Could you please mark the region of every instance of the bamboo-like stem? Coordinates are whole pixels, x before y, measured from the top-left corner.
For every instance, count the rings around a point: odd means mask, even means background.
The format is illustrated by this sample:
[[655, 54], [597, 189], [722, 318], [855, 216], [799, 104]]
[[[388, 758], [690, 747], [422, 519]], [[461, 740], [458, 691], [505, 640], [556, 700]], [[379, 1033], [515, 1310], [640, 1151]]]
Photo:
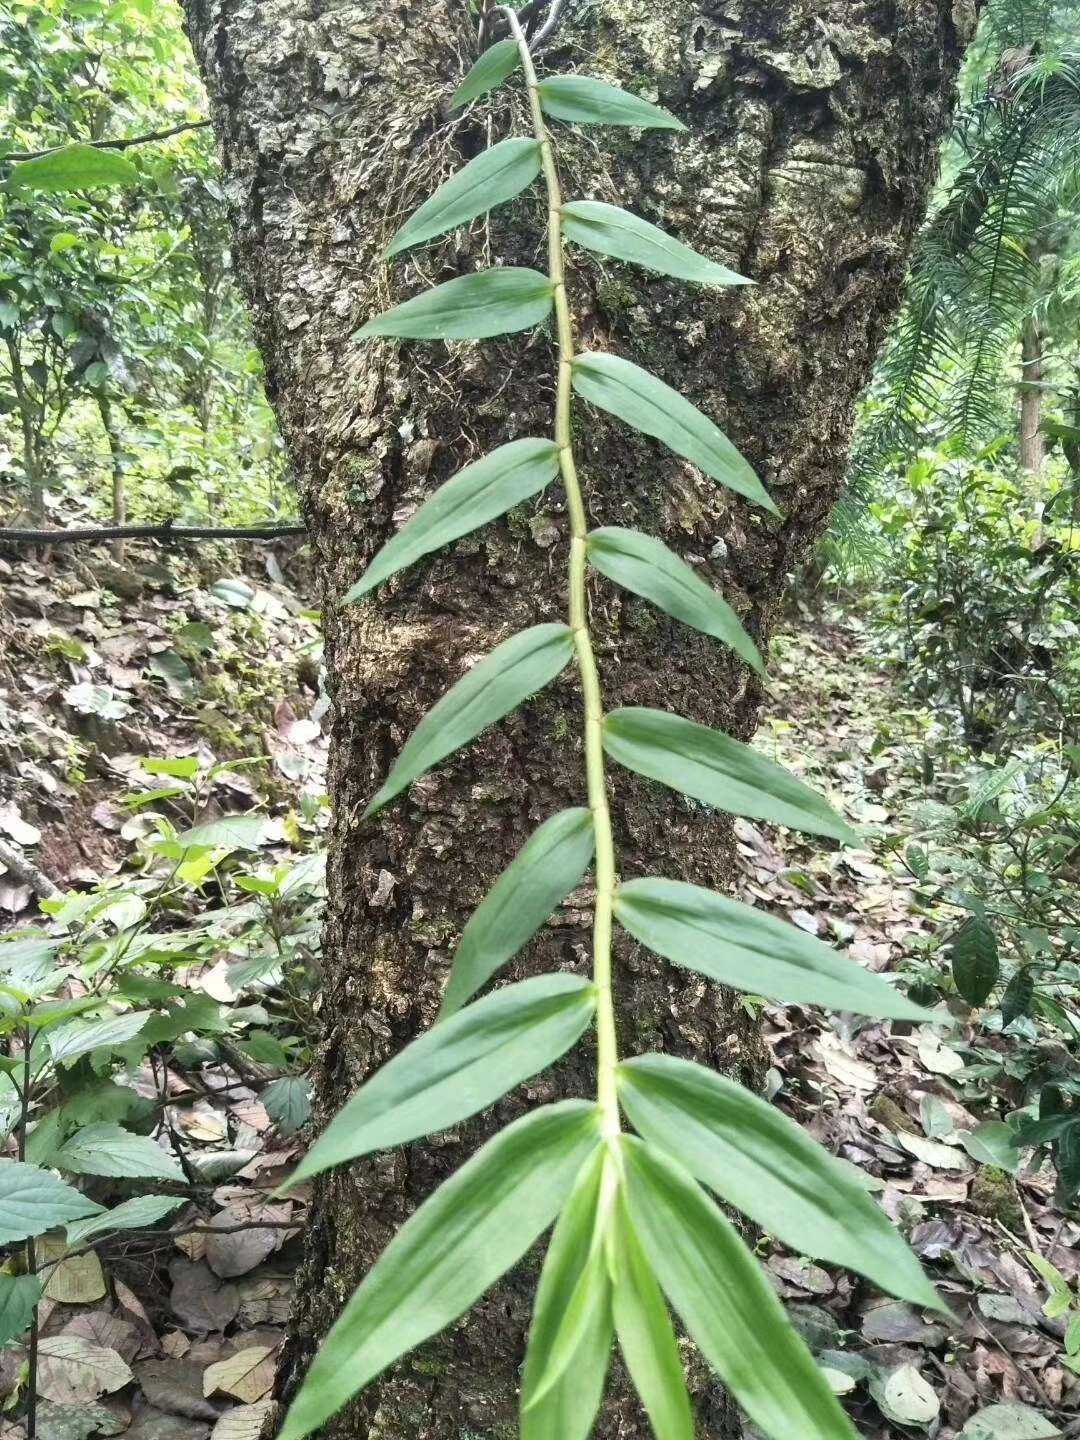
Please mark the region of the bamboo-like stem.
[[600, 680], [589, 627], [586, 590], [586, 544], [588, 521], [575, 461], [571, 433], [572, 371], [575, 354], [572, 318], [566, 291], [562, 225], [562, 192], [552, 144], [540, 102], [536, 72], [527, 38], [514, 11], [501, 7], [519, 47], [528, 90], [534, 132], [540, 148], [549, 206], [549, 276], [553, 285], [559, 360], [555, 430], [571, 528], [569, 576], [569, 617], [584, 699], [586, 778], [588, 799], [594, 822], [596, 857], [596, 891], [593, 944], [593, 975], [598, 994], [597, 1027], [597, 1098], [602, 1112], [604, 1134], [611, 1138], [621, 1130], [616, 1087], [617, 1039], [612, 994], [612, 922], [616, 872], [615, 848], [608, 800], [602, 738], [603, 706]]

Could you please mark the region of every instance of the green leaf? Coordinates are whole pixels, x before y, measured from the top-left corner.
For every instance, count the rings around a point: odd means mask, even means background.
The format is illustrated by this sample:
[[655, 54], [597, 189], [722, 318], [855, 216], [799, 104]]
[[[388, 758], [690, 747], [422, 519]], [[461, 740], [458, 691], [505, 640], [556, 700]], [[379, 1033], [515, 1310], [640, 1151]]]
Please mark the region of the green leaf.
[[545, 112], [556, 119], [584, 124], [605, 124], [686, 131], [688, 127], [666, 110], [595, 78], [575, 75], [546, 77], [538, 86], [539, 96]]
[[521, 58], [517, 42], [512, 39], [504, 39], [493, 45], [480, 56], [452, 98], [451, 108], [458, 107], [497, 87], [519, 67]]
[[139, 1228], [150, 1227], [185, 1203], [185, 1196], [170, 1196], [148, 1195], [130, 1199], [103, 1213], [67, 1225], [67, 1241], [69, 1246], [80, 1245], [92, 1235], [108, 1232]]
[[1008, 1124], [999, 1120], [988, 1120], [961, 1134], [961, 1142], [968, 1155], [977, 1162], [990, 1165], [1014, 1175], [1019, 1168], [1021, 1158], [1018, 1148], [1017, 1134]]
[[764, 674], [764, 666], [757, 648], [726, 601], [695, 573], [693, 569], [659, 540], [630, 529], [608, 527], [593, 531], [587, 538], [587, 556], [593, 567], [624, 588], [649, 600], [664, 612], [728, 645], [760, 674]]
[[913, 1253], [881, 1209], [834, 1158], [775, 1107], [735, 1083], [696, 1063], [655, 1053], [635, 1058], [619, 1066], [619, 1097], [633, 1125], [649, 1143], [673, 1154], [701, 1182], [795, 1252], [859, 1272], [884, 1290], [920, 1306], [944, 1308]]
[[1018, 1018], [1029, 1014], [1034, 996], [1035, 986], [1032, 971], [1028, 968], [1022, 967], [1014, 973], [1005, 989], [1001, 1002], [1002, 1025], [1007, 1026]]
[[491, 521], [545, 488], [560, 470], [558, 446], [549, 439], [524, 438], [502, 446], [449, 479], [378, 553], [359, 582], [346, 593], [344, 603], [352, 603], [396, 573], [430, 553]]
[[0, 1243], [18, 1242], [43, 1233], [54, 1227], [102, 1211], [101, 1206], [47, 1171], [36, 1166], [12, 1160], [0, 1159]]
[[502, 141], [483, 151], [435, 193], [396, 234], [386, 252], [387, 259], [413, 246], [443, 234], [514, 198], [535, 181], [541, 170], [541, 147], [535, 139], [515, 138]]
[[881, 978], [794, 926], [744, 904], [691, 884], [647, 877], [621, 885], [616, 894], [615, 915], [626, 930], [648, 948], [670, 960], [734, 988], [788, 1003], [806, 1003], [883, 1018], [923, 1021], [936, 1018], [906, 998]]
[[621, 1188], [616, 1200], [613, 1235], [613, 1260], [614, 1276], [613, 1311], [619, 1344], [633, 1382], [648, 1415], [656, 1440], [694, 1440], [694, 1424], [677, 1341], [663, 1296], [630, 1219], [624, 1192]]
[[403, 749], [388, 778], [364, 812], [364, 819], [374, 814], [427, 770], [472, 740], [550, 682], [564, 669], [572, 654], [572, 632], [565, 624], [551, 623], [534, 626], [509, 638], [467, 672], [422, 720]]
[[48, 1043], [54, 1063], [69, 1065], [78, 1057], [98, 1049], [117, 1049], [128, 1043], [137, 1036], [150, 1018], [149, 1012], [133, 1012], [120, 1015], [111, 1015], [92, 1021], [75, 1020], [49, 1032]]
[[176, 844], [180, 851], [195, 847], [205, 847], [209, 849], [234, 849], [257, 850], [265, 842], [270, 821], [266, 814], [243, 814], [229, 816], [191, 828], [177, 836]]
[[548, 277], [530, 268], [502, 267], [462, 276], [426, 291], [368, 322], [357, 334], [357, 338], [381, 336], [416, 339], [479, 339], [535, 327], [547, 319], [553, 304], [553, 288]]
[[287, 1136], [296, 1133], [311, 1117], [310, 1081], [304, 1076], [290, 1076], [272, 1081], [262, 1092], [260, 1098], [268, 1114], [280, 1133]]
[[581, 1170], [553, 1232], [540, 1277], [523, 1370], [521, 1394], [520, 1440], [588, 1440], [601, 1401], [610, 1359], [612, 1336], [612, 1319], [609, 1304], [595, 1307], [579, 1341], [575, 1364], [563, 1371], [555, 1384], [538, 1400], [539, 1387], [548, 1370], [569, 1297], [575, 1293], [592, 1251], [606, 1152], [600, 1147]]
[[597, 995], [591, 982], [574, 976], [557, 974], [537, 977], [505, 988], [464, 1009], [416, 1039], [365, 1083], [338, 1113], [289, 1180], [289, 1187], [308, 1177], [371, 1152], [388, 1148], [446, 1129], [488, 1107], [514, 1087], [552, 1064], [575, 1043], [594, 1017]]
[[580, 396], [648, 435], [659, 440], [725, 486], [779, 516], [779, 512], [748, 463], [714, 422], [668, 385], [640, 367], [620, 357], [600, 352], [589, 352], [579, 356], [573, 364], [573, 386]]
[[37, 1275], [11, 1275], [0, 1272], [0, 1346], [5, 1346], [10, 1341], [21, 1336], [31, 1323], [36, 1305], [41, 1297], [41, 1283]]
[[580, 1168], [599, 1142], [599, 1112], [592, 1103], [568, 1101], [533, 1111], [498, 1134], [435, 1191], [396, 1234], [348, 1303], [323, 1343], [288, 1414], [279, 1440], [298, 1440], [314, 1431], [392, 1362], [454, 1321], [527, 1251], [558, 1214]]
[[33, 160], [17, 163], [13, 168], [9, 183], [12, 188], [54, 192], [66, 192], [105, 187], [129, 186], [138, 182], [139, 174], [135, 166], [118, 152], [75, 143]]
[[619, 207], [597, 201], [576, 201], [563, 206], [563, 230], [567, 238], [596, 252], [690, 282], [721, 286], [741, 286], [754, 283], [722, 265], [708, 259], [649, 222]]
[[1000, 967], [997, 941], [993, 930], [987, 921], [979, 916], [970, 916], [949, 943], [953, 978], [960, 996], [974, 1007], [981, 1006], [989, 997], [999, 979]]
[[595, 831], [591, 812], [582, 806], [560, 812], [542, 824], [495, 884], [467, 923], [458, 946], [440, 1015], [445, 1018], [467, 1002], [502, 966], [520, 950], [582, 880], [592, 860], [595, 847]]
[[777, 1296], [732, 1225], [686, 1171], [667, 1156], [630, 1137], [623, 1139], [630, 1216], [662, 1287], [695, 1342], [754, 1424], [773, 1440], [856, 1440], [855, 1432], [807, 1349], [788, 1321]]
[[98, 1123], [81, 1128], [55, 1152], [51, 1162], [58, 1168], [75, 1173], [110, 1177], [183, 1179], [182, 1173], [175, 1159], [148, 1137], [136, 1135], [113, 1123]]
[[609, 755], [629, 769], [721, 810], [836, 839], [846, 844], [859, 843], [856, 834], [823, 798], [784, 769], [752, 749], [717, 731], [665, 711], [634, 707], [612, 711], [604, 719], [604, 748]]

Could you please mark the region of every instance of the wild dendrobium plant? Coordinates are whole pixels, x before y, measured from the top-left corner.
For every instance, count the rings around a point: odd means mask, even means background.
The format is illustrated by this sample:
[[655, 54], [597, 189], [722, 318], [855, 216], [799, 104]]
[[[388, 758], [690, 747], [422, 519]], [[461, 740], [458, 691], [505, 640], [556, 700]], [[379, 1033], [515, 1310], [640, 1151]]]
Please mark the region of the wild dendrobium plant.
[[[388, 256], [432, 239], [519, 195], [542, 174], [549, 204], [549, 273], [505, 266], [453, 279], [373, 319], [360, 334], [415, 339], [478, 339], [539, 326], [554, 312], [559, 363], [554, 438], [516, 438], [452, 477], [384, 547], [347, 598], [353, 602], [414, 561], [499, 516], [562, 476], [570, 522], [568, 624], [541, 624], [509, 638], [467, 673], [419, 724], [366, 813], [372, 816], [431, 768], [576, 663], [583, 693], [586, 804], [551, 816], [536, 832], [471, 917], [460, 940], [438, 1022], [364, 1084], [327, 1128], [291, 1181], [458, 1124], [557, 1060], [594, 1024], [597, 1032], [597, 1095], [544, 1106], [505, 1127], [419, 1207], [372, 1268], [329, 1333], [288, 1413], [281, 1440], [308, 1436], [395, 1360], [456, 1320], [555, 1223], [540, 1279], [521, 1382], [520, 1440], [583, 1440], [593, 1431], [615, 1338], [658, 1440], [693, 1440], [694, 1422], [669, 1305], [755, 1425], [773, 1440], [855, 1440], [855, 1431], [718, 1199], [800, 1253], [858, 1271], [883, 1289], [918, 1305], [943, 1308], [914, 1255], [851, 1173], [766, 1101], [703, 1066], [660, 1053], [619, 1060], [612, 994], [612, 934], [615, 923], [658, 955], [742, 991], [884, 1018], [926, 1020], [928, 1013], [818, 940], [753, 908], [690, 884], [648, 876], [620, 881], [607, 795], [608, 758], [710, 806], [850, 842], [854, 835], [828, 804], [794, 777], [730, 737], [672, 714], [638, 707], [605, 712], [585, 599], [588, 567], [724, 643], [760, 671], [759, 653], [727, 603], [656, 538], [615, 526], [590, 531], [575, 463], [570, 413], [574, 393], [662, 442], [725, 486], [776, 513], [750, 466], [709, 418], [650, 373], [611, 353], [577, 353], [564, 275], [565, 241], [699, 285], [748, 283], [632, 213], [598, 201], [564, 202], [547, 120], [684, 130], [675, 116], [631, 94], [580, 74], [537, 78], [530, 46], [513, 11], [503, 10], [511, 35], [485, 51], [454, 97], [463, 105], [524, 70], [534, 134], [495, 143], [442, 187], [393, 238]], [[595, 866], [593, 977], [547, 974], [474, 998]]]

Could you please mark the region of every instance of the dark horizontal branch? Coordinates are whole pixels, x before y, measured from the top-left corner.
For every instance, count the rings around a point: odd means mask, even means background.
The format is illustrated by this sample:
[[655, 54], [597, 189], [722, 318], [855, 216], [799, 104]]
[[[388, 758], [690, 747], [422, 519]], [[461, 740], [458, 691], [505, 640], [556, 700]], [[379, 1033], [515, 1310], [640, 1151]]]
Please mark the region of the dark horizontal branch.
[[197, 527], [166, 524], [154, 526], [132, 526], [101, 528], [16, 529], [0, 528], [0, 544], [51, 544], [90, 543], [116, 539], [144, 539], [166, 541], [174, 539], [272, 540], [280, 537], [307, 534], [306, 526], [299, 523], [284, 523], [276, 525], [240, 527]]
[[[208, 119], [197, 121], [185, 122], [166, 129], [134, 137], [86, 142], [70, 142], [74, 143], [85, 143], [89, 148], [119, 150], [123, 150], [145, 144], [161, 141], [183, 133], [208, 127], [213, 123]], [[38, 151], [18, 152], [10, 152], [2, 157], [5, 161], [22, 162], [42, 158], [69, 146], [53, 146]]]

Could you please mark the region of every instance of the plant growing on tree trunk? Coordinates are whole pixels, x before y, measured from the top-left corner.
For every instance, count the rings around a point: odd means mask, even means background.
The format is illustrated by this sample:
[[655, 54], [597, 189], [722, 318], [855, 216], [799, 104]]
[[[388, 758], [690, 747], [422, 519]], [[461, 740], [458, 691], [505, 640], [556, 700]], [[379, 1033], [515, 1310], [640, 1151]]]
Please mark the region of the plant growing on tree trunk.
[[[676, 117], [637, 97], [586, 76], [539, 78], [516, 13], [501, 9], [512, 34], [486, 50], [454, 97], [461, 105], [494, 88], [521, 66], [528, 89], [534, 135], [498, 142], [442, 187], [393, 238], [388, 256], [436, 237], [517, 196], [542, 175], [549, 204], [549, 271], [499, 267], [454, 279], [375, 318], [361, 336], [471, 340], [532, 328], [555, 314], [558, 372], [554, 437], [514, 439], [451, 478], [382, 550], [346, 599], [354, 602], [412, 562], [503, 514], [561, 476], [571, 523], [568, 624], [543, 624], [508, 638], [458, 682], [418, 726], [365, 813], [368, 817], [576, 662], [583, 696], [587, 805], [557, 813], [538, 829], [471, 918], [458, 948], [438, 1024], [385, 1066], [342, 1109], [289, 1182], [456, 1125], [553, 1063], [596, 1023], [597, 1096], [544, 1106], [500, 1132], [420, 1207], [376, 1262], [329, 1334], [287, 1416], [281, 1440], [308, 1436], [396, 1359], [458, 1318], [555, 1223], [538, 1290], [521, 1386], [521, 1440], [586, 1440], [600, 1404], [615, 1336], [658, 1440], [691, 1440], [694, 1422], [668, 1303], [754, 1423], [774, 1440], [853, 1440], [854, 1431], [747, 1248], [708, 1190], [802, 1253], [856, 1270], [905, 1300], [942, 1308], [915, 1257], [863, 1189], [831, 1157], [765, 1101], [702, 1066], [657, 1053], [620, 1061], [612, 999], [611, 941], [614, 923], [661, 956], [733, 987], [788, 1002], [812, 1002], [882, 1018], [927, 1019], [929, 1014], [816, 939], [738, 902], [689, 884], [649, 877], [620, 882], [607, 794], [607, 758], [711, 806], [846, 841], [854, 835], [826, 802], [792, 776], [728, 736], [657, 709], [605, 710], [586, 606], [588, 568], [730, 646], [758, 671], [762, 659], [729, 605], [657, 539], [617, 527], [590, 532], [575, 462], [571, 410], [574, 393], [657, 439], [727, 487], [776, 514], [755, 473], [710, 419], [647, 371], [608, 353], [577, 354], [564, 274], [565, 240], [687, 281], [718, 286], [749, 283], [636, 216], [606, 203], [564, 202], [547, 120], [683, 130]], [[593, 977], [548, 974], [472, 998], [530, 938], [595, 865]]]

